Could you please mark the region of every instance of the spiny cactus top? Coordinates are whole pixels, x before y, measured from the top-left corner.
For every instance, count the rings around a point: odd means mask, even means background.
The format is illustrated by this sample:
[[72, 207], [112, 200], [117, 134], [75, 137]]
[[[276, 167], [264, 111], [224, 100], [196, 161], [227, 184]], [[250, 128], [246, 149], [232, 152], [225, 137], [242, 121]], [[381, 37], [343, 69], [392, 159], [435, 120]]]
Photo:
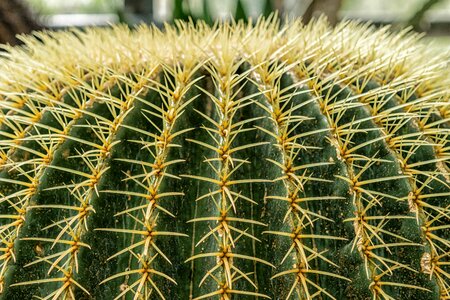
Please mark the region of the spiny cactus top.
[[132, 30], [122, 27], [39, 33], [24, 39], [24, 47], [7, 47], [0, 60], [0, 239], [0, 298], [9, 299], [156, 299], [450, 299], [450, 120], [448, 55], [436, 55], [414, 35], [347, 21], [331, 29], [323, 18], [305, 26], [296, 21], [280, 26], [276, 19], [259, 20], [256, 25], [222, 24], [212, 27], [181, 23], [161, 30], [144, 26]]

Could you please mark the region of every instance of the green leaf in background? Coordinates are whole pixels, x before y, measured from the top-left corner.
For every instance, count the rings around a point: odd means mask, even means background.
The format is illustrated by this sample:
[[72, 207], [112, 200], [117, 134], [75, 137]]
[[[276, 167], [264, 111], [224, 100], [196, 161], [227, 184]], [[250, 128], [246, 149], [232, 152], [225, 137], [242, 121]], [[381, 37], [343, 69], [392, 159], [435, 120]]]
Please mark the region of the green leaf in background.
[[209, 3], [207, 0], [203, 0], [203, 9], [202, 18], [207, 24], [211, 24], [213, 23], [213, 19], [211, 15], [211, 11]]
[[267, 17], [276, 10], [275, 9], [275, 8], [272, 0], [266, 0], [263, 8], [262, 15], [266, 17]]
[[185, 21], [189, 20], [189, 17], [191, 17], [191, 13], [190, 12], [188, 3], [184, 0], [175, 0], [174, 2], [174, 6], [172, 16], [173, 20], [185, 20]]
[[244, 8], [243, 4], [241, 0], [238, 0], [237, 2], [235, 14], [233, 17], [236, 21], [239, 20], [247, 20], [248, 18]]

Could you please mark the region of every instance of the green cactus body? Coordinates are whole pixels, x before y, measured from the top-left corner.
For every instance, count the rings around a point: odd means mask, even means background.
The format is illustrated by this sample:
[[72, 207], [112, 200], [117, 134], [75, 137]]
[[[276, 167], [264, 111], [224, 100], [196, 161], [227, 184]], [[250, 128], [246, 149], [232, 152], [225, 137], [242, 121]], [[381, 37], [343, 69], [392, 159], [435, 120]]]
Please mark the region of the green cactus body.
[[24, 47], [7, 47], [0, 60], [0, 238], [0, 299], [9, 299], [169, 299], [450, 299], [450, 140], [448, 55], [435, 55], [411, 33], [394, 33], [349, 21], [331, 29], [323, 18], [305, 26], [295, 21], [282, 26], [274, 17], [251, 24], [195, 25], [181, 22], [162, 31], [152, 27], [99, 29], [39, 34], [24, 38]]

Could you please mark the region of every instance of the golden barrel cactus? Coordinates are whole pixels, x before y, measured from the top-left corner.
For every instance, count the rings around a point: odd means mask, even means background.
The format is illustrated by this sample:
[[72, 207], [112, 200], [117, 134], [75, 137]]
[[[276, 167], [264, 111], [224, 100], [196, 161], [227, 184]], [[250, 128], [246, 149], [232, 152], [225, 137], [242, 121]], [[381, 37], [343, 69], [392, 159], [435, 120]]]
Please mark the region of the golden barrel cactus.
[[408, 31], [394, 33], [356, 22], [343, 22], [332, 29], [323, 18], [306, 25], [294, 20], [283, 25], [273, 16], [254, 25], [241, 23], [208, 25], [181, 22], [163, 29], [142, 26], [132, 30], [122, 25], [111, 28], [36, 33], [19, 47], [6, 47], [0, 58], [0, 299], [164, 299], [450, 299], [450, 120], [448, 55], [438, 54]]

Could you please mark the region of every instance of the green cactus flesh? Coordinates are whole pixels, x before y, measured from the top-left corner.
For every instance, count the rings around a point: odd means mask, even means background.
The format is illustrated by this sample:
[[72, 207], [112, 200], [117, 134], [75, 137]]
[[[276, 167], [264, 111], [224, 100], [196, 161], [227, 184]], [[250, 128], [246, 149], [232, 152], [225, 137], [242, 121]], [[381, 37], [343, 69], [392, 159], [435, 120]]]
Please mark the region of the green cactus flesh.
[[131, 30], [125, 27], [79, 31], [35, 33], [35, 37], [23, 37], [24, 46], [6, 47], [0, 58], [0, 238], [0, 299], [161, 299], [450, 299], [450, 120], [448, 55], [437, 55], [409, 32], [396, 33], [353, 22], [342, 23], [332, 29], [323, 18], [305, 26], [295, 20], [282, 26], [273, 18], [252, 24], [195, 25], [181, 22], [162, 30], [144, 26]]

